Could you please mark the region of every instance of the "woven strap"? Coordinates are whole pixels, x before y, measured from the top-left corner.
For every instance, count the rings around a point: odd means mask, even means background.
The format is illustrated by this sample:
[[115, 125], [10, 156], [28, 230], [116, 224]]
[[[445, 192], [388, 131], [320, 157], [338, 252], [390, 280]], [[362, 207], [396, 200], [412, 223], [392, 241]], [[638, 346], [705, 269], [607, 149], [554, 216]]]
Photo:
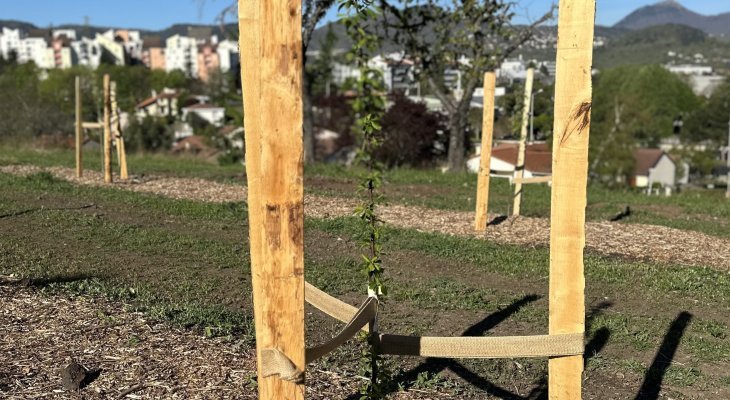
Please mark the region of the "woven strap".
[[[338, 299], [330, 295], [307, 282], [305, 282], [305, 299], [307, 303], [328, 315], [344, 323], [349, 323], [358, 312], [357, 308]], [[366, 324], [362, 329], [367, 332], [370, 327]]]
[[418, 337], [391, 335], [385, 334], [380, 335], [380, 345], [379, 350], [381, 354], [404, 355], [438, 358], [479, 358], [483, 359], [506, 358], [531, 358], [569, 356], [583, 354], [584, 350], [583, 333], [571, 334], [528, 336], [486, 337]]
[[[343, 329], [332, 339], [320, 345], [306, 349], [305, 358], [307, 364], [313, 362], [335, 350], [357, 334], [364, 326], [366, 326], [374, 319], [378, 309], [378, 304], [377, 299], [370, 297], [366, 301], [359, 309], [355, 309], [355, 314]], [[271, 349], [264, 349], [261, 354], [262, 365], [261, 370], [263, 377], [267, 377], [278, 375], [281, 379], [299, 384], [304, 382], [304, 372], [298, 369], [294, 363], [284, 354], [279, 349]]]

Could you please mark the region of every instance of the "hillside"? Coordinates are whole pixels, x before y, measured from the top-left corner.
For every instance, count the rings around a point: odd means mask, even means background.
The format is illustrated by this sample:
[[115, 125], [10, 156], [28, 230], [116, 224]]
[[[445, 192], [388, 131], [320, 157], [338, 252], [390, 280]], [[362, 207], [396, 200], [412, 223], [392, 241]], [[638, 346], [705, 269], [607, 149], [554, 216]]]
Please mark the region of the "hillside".
[[[684, 63], [693, 62], [694, 54], [701, 54], [705, 57], [702, 63], [711, 65], [719, 69], [727, 69], [730, 58], [730, 44], [709, 36], [701, 30], [682, 25], [674, 25], [670, 24], [650, 27], [635, 31], [631, 31], [609, 43], [606, 47], [597, 50], [595, 54], [595, 65], [599, 68], [604, 68], [627, 64], [647, 64]], [[670, 52], [675, 52], [676, 56], [670, 56]]]
[[636, 10], [617, 23], [614, 27], [629, 29], [641, 29], [653, 26], [671, 24], [679, 24], [689, 26], [715, 36], [722, 37], [730, 37], [730, 12], [712, 16], [703, 15], [688, 9], [678, 2], [674, 0], [667, 0], [648, 6], [642, 7]]
[[[214, 34], [221, 36], [222, 30], [220, 25], [190, 24], [181, 23], [173, 25], [163, 30], [149, 30], [139, 29], [140, 33], [143, 37], [156, 36], [166, 39], [177, 34], [186, 35], [189, 28], [210, 28]], [[110, 29], [125, 29], [138, 30], [133, 28], [128, 28], [97, 26], [88, 26], [76, 24], [62, 24], [53, 26], [53, 29], [73, 29], [77, 31], [77, 34], [81, 36], [92, 37], [97, 33], [102, 33]], [[48, 27], [39, 27], [31, 23], [13, 20], [0, 20], [0, 28], [5, 27], [12, 29], [20, 29], [27, 32], [33, 29], [46, 28]], [[237, 24], [226, 24], [225, 29], [229, 34], [237, 32]]]

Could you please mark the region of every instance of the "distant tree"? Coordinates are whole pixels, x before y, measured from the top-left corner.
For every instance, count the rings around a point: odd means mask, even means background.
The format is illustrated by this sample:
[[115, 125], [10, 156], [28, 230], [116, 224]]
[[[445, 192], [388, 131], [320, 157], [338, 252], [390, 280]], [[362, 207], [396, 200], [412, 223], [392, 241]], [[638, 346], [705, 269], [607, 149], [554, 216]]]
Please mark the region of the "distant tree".
[[168, 118], [158, 118], [148, 116], [141, 120], [132, 119], [125, 133], [125, 143], [126, 147], [130, 152], [141, 151], [156, 152], [170, 149], [173, 142], [173, 121]]
[[414, 102], [404, 95], [396, 94], [393, 98], [393, 103], [382, 118], [382, 143], [375, 154], [376, 158], [390, 168], [403, 166], [422, 167], [432, 165], [440, 154], [437, 150], [436, 144], [446, 129], [446, 119], [442, 114], [429, 111], [425, 104]]
[[610, 182], [625, 178], [633, 169], [633, 150], [640, 146], [649, 147], [657, 146], [662, 139], [673, 134], [673, 122], [679, 115], [689, 115], [698, 109], [700, 102], [685, 81], [660, 66], [654, 65], [624, 66], [603, 71], [595, 81], [590, 154], [591, 170], [594, 176], [603, 178]]
[[[380, 0], [381, 7], [386, 11], [384, 37], [390, 38], [403, 47], [407, 54], [415, 59], [418, 65], [415, 70], [419, 80], [425, 80], [430, 90], [442, 103], [448, 118], [449, 141], [448, 148], [448, 170], [455, 172], [465, 169], [466, 137], [469, 110], [474, 91], [482, 80], [484, 72], [494, 70], [517, 49], [533, 37], [536, 27], [553, 18], [554, 7], [547, 13], [528, 26], [518, 27], [512, 25], [514, 2], [503, 0], [453, 0], [447, 5], [438, 0]], [[448, 69], [460, 71], [462, 93], [456, 93], [445, 81], [444, 74]]]
[[721, 144], [727, 141], [728, 124], [730, 120], [730, 82], [726, 82], [716, 90], [710, 98], [698, 109], [688, 117], [682, 130], [683, 138], [688, 141], [696, 143], [704, 141], [710, 141], [714, 143]]

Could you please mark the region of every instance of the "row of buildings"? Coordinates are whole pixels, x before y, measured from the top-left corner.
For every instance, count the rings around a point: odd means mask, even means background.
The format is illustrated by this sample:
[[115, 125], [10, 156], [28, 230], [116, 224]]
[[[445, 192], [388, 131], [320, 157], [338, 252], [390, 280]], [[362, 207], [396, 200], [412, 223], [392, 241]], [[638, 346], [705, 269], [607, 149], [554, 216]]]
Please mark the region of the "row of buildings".
[[214, 72], [227, 72], [238, 67], [240, 61], [238, 45], [235, 41], [221, 40], [213, 34], [211, 28], [189, 28], [186, 36], [176, 34], [164, 40], [160, 37], [142, 37], [138, 30], [113, 29], [102, 33], [96, 33], [93, 38], [79, 36], [74, 29], [35, 29], [25, 32], [19, 29], [10, 29], [4, 26], [0, 34], [0, 55], [5, 59], [14, 59], [21, 63], [33, 62], [41, 69], [67, 68], [78, 65], [94, 69], [103, 63], [118, 65], [145, 65], [151, 69], [169, 71], [181, 70], [190, 76], [207, 81]]

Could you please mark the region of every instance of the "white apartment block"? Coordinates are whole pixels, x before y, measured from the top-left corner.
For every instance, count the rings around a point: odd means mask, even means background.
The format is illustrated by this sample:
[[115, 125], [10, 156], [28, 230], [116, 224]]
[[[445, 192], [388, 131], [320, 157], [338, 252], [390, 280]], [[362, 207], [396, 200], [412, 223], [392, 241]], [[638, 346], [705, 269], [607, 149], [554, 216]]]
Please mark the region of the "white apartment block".
[[166, 68], [168, 72], [176, 70], [180, 70], [194, 77], [198, 77], [198, 45], [196, 39], [179, 35], [175, 35], [167, 39], [166, 44], [166, 50], [165, 54]]
[[85, 37], [80, 40], [71, 42], [71, 45], [73, 57], [73, 64], [84, 66], [94, 69], [98, 68], [101, 62], [102, 53], [102, 49], [100, 45], [97, 41]]
[[4, 26], [1, 33], [0, 31], [0, 55], [5, 59], [9, 59], [12, 52], [19, 56], [21, 40], [21, 35], [20, 30], [16, 29], [9, 29]]
[[219, 56], [219, 63], [221, 72], [225, 73], [229, 71], [237, 65], [240, 61], [239, 47], [237, 43], [233, 41], [227, 40], [222, 40], [217, 45], [217, 52]]
[[53, 56], [53, 50], [48, 48], [47, 40], [43, 38], [33, 37], [31, 38], [26, 38], [21, 40], [20, 47], [18, 53], [18, 62], [23, 63], [34, 62], [38, 68], [49, 69], [55, 67]]
[[116, 65], [125, 65], [125, 50], [123, 44], [116, 41], [113, 29], [101, 34], [96, 34], [95, 40], [99, 45], [101, 47], [102, 53], [106, 53], [110, 60]]

